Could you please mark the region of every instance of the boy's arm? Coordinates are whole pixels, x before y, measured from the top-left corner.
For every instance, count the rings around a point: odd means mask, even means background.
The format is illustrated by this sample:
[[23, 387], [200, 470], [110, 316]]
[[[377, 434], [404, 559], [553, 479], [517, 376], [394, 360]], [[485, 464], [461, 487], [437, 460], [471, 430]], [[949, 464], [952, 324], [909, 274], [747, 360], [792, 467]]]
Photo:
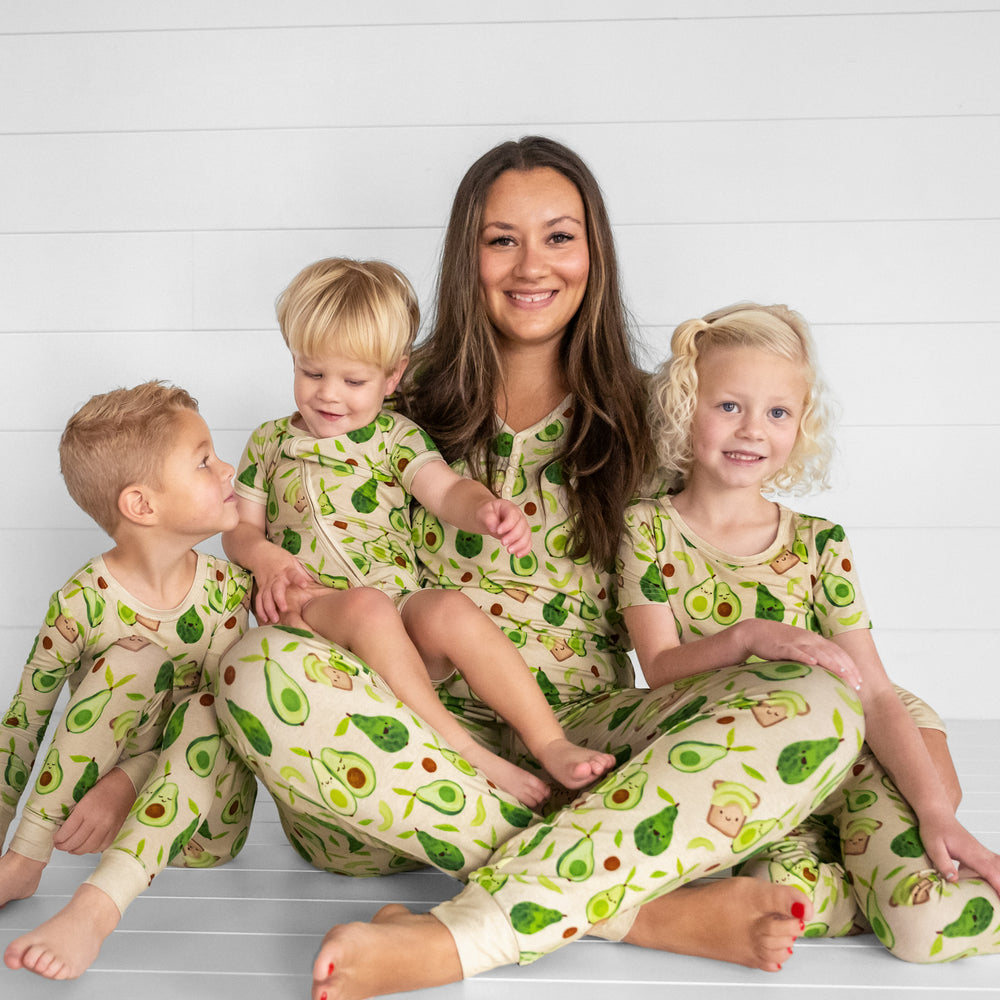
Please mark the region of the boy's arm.
[[222, 536], [223, 549], [230, 560], [252, 571], [257, 589], [254, 611], [260, 625], [277, 623], [281, 613], [287, 610], [285, 592], [291, 586], [309, 586], [315, 583], [295, 556], [268, 540], [266, 536], [266, 513], [264, 505], [238, 496], [236, 500], [241, 522], [236, 527]]
[[917, 815], [924, 848], [935, 868], [951, 881], [958, 876], [954, 860], [965, 863], [1000, 892], [1000, 858], [981, 844], [956, 820], [948, 791], [918, 729], [888, 679], [869, 630], [863, 629], [838, 634], [832, 641], [850, 655], [862, 672], [863, 681], [860, 692], [866, 720], [866, 742], [899, 791]]
[[505, 548], [516, 556], [525, 556], [531, 549], [530, 527], [522, 511], [511, 501], [495, 497], [484, 484], [457, 474], [443, 461], [432, 461], [421, 467], [414, 476], [411, 491], [413, 496], [434, 515], [465, 531], [491, 535], [501, 541]]
[[830, 641], [807, 630], [780, 623], [755, 619], [742, 621], [715, 634], [682, 645], [678, 639], [676, 621], [668, 603], [625, 606], [621, 610], [644, 676], [652, 688], [709, 670], [744, 663], [752, 654], [767, 660], [792, 660], [821, 667], [840, 676], [857, 689], [861, 676], [850, 657]]

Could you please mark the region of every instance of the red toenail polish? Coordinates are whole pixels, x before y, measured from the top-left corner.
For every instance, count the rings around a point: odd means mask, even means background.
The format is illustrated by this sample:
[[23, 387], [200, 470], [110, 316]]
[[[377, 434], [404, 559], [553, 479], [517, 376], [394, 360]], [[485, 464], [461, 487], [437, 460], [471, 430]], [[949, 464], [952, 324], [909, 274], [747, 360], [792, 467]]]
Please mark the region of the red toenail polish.
[[327, 994], [328, 993], [324, 992], [320, 994], [320, 1000], [327, 1000]]
[[329, 966], [328, 972], [328, 976], [333, 974], [335, 970], [335, 965], [332, 961]]
[[790, 946], [787, 950], [789, 955], [793, 954], [793, 950]]
[[791, 911], [792, 916], [801, 920], [804, 918], [805, 910], [804, 904], [801, 902], [796, 902], [792, 904]]

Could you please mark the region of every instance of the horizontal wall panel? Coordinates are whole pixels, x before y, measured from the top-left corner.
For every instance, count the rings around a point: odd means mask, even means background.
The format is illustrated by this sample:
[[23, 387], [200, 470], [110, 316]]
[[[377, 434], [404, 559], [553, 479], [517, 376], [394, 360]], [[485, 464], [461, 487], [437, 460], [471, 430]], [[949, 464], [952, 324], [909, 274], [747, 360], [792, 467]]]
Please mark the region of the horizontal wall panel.
[[[534, 130], [527, 122], [507, 126], [233, 131], [0, 136], [0, 199], [5, 207], [0, 226], [5, 232], [442, 227], [459, 177], [471, 162], [496, 143]], [[997, 117], [808, 121], [723, 121], [640, 124], [558, 125], [544, 128], [586, 158], [604, 189], [613, 221], [618, 224], [929, 219], [1000, 217], [1000, 130]]]
[[[622, 93], [629, 94], [629, 121], [997, 114], [1000, 65], [994, 57], [1000, 11], [917, 16], [752, 19], [534, 23], [527, 32], [523, 24], [476, 24], [134, 33], [123, 46], [119, 33], [0, 36], [0, 91], [20, 96], [0, 105], [0, 132], [100, 131], [362, 125], [590, 122], [622, 119]], [[370, 79], [386, 97], [377, 101], [356, 99], [358, 88]], [[600, 72], [591, 71], [586, 54], [600, 52]], [[517, 72], [502, 72], [514, 59]]]

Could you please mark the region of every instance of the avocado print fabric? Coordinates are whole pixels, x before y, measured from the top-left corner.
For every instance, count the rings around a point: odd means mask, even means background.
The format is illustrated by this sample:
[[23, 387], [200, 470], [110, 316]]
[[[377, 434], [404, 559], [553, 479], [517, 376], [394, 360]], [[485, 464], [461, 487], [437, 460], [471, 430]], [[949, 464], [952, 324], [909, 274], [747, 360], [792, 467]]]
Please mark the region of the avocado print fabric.
[[384, 409], [373, 422], [363, 428], [330, 438], [314, 438], [293, 425], [291, 416], [261, 424], [252, 434], [240, 466], [235, 486], [238, 496], [265, 506], [267, 538], [296, 556], [319, 583], [339, 589], [357, 586], [377, 587], [396, 597], [418, 588], [411, 535], [409, 490], [416, 472], [426, 463], [443, 460], [431, 441], [415, 423]]
[[63, 684], [69, 683], [71, 696], [25, 806], [24, 815], [10, 846], [26, 856], [45, 862], [52, 851], [52, 838], [74, 806], [97, 780], [117, 765], [139, 789], [155, 764], [157, 748], [175, 701], [198, 689], [205, 669], [216, 668], [221, 652], [244, 632], [247, 621], [249, 575], [221, 559], [199, 553], [192, 589], [177, 607], [168, 611], [150, 608], [130, 595], [110, 572], [102, 557], [91, 560], [52, 596], [45, 621], [30, 652], [17, 693], [0, 726], [0, 755], [6, 756], [0, 795], [0, 835], [5, 834], [27, 782]]

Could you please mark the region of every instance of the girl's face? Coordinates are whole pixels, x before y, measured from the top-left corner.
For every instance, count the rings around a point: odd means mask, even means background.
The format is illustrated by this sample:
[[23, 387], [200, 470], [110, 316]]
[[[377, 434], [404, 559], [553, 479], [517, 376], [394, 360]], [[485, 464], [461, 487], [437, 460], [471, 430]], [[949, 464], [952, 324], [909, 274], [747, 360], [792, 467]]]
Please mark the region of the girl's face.
[[721, 348], [711, 348], [697, 359], [698, 397], [691, 430], [694, 462], [688, 483], [711, 484], [719, 488], [758, 487], [785, 466], [796, 442], [808, 387], [801, 364], [749, 347]]
[[535, 345], [560, 340], [584, 298], [589, 272], [589, 255], [584, 204], [576, 185], [553, 168], [538, 168], [526, 172], [510, 170], [500, 175], [491, 187], [486, 200], [479, 240], [479, 289], [489, 317], [500, 336], [512, 344]]

